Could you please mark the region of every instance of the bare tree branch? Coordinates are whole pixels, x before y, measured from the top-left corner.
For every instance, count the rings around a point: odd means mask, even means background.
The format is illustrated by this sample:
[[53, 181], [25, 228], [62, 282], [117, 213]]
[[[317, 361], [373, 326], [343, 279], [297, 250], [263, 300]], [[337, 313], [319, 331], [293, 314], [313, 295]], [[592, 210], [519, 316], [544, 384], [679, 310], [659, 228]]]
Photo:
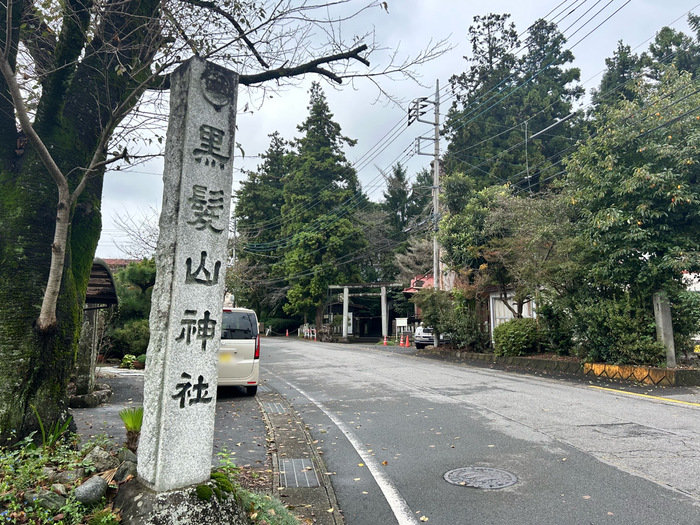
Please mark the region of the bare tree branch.
[[116, 227], [120, 230], [127, 240], [124, 244], [119, 244], [115, 243], [116, 247], [130, 258], [137, 259], [141, 259], [153, 256], [156, 250], [159, 233], [158, 223], [159, 213], [157, 209], [150, 207], [147, 212], [141, 211], [138, 218], [126, 211], [122, 214], [116, 214], [114, 221]]
[[308, 73], [317, 73], [327, 77], [339, 84], [342, 83], [342, 78], [331, 71], [320, 67], [322, 65], [346, 59], [355, 59], [369, 67], [370, 63], [358, 54], [368, 49], [367, 45], [363, 44], [353, 49], [310, 61], [304, 64], [289, 68], [284, 67], [252, 75], [241, 75], [239, 81], [241, 84], [248, 85], [256, 84], [271, 80], [287, 77], [292, 77], [302, 75]]
[[243, 41], [256, 58], [262, 67], [267, 69], [270, 67], [256, 49], [254, 45], [248, 37], [246, 33], [234, 16], [219, 7], [219, 6], [212, 2], [197, 0], [186, 0], [186, 2], [192, 5], [208, 9], [226, 18], [234, 27]]

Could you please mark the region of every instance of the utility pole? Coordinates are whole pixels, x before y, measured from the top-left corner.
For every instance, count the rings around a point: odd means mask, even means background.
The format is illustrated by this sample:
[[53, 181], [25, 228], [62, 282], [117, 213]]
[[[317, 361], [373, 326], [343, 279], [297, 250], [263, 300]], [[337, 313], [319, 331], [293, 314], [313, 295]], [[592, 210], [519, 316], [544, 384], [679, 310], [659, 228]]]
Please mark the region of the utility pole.
[[439, 185], [440, 169], [439, 156], [440, 152], [439, 143], [439, 134], [440, 118], [439, 107], [440, 103], [439, 96], [439, 80], [436, 80], [436, 85], [434, 110], [434, 159], [433, 182], [432, 194], [433, 198], [433, 219], [434, 223], [433, 240], [433, 258], [434, 280], [434, 289], [440, 290], [440, 283], [441, 275], [439, 265], [439, 249], [437, 237], [439, 215], [438, 211], [439, 201]]
[[[440, 287], [439, 249], [437, 237], [439, 215], [438, 211], [439, 199], [439, 189], [440, 167], [439, 159], [440, 153], [439, 141], [440, 113], [439, 80], [436, 80], [435, 98], [432, 102], [425, 97], [414, 99], [411, 104], [408, 111], [408, 124], [410, 126], [415, 121], [426, 123], [434, 125], [434, 137], [417, 137], [416, 142], [416, 152], [420, 155], [433, 155], [433, 184], [432, 189], [433, 211], [433, 266], [434, 288], [439, 291]], [[434, 144], [434, 150], [433, 154], [427, 153], [420, 152], [420, 139], [433, 140]], [[432, 104], [434, 107], [434, 121], [432, 122], [421, 118], [427, 111], [427, 104]]]

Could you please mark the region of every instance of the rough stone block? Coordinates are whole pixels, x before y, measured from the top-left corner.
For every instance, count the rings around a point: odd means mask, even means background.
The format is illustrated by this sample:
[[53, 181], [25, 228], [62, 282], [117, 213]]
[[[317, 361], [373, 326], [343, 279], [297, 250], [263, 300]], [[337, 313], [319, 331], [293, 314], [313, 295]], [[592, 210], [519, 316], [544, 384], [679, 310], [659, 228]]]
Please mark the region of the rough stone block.
[[119, 459], [100, 447], [95, 447], [85, 456], [84, 461], [90, 462], [94, 465], [97, 472], [103, 472], [117, 467], [119, 464]]
[[77, 487], [73, 490], [73, 495], [76, 500], [86, 505], [90, 505], [98, 502], [106, 493], [108, 486], [107, 482], [100, 475], [95, 475], [90, 478], [81, 485]]
[[250, 523], [243, 510], [237, 504], [233, 496], [225, 494], [223, 498], [211, 497], [207, 502], [196, 497], [195, 486], [171, 491], [156, 493], [149, 490], [135, 479], [121, 486], [114, 503], [115, 508], [121, 512], [122, 525], [187, 525], [196, 524], [219, 525], [246, 525]]

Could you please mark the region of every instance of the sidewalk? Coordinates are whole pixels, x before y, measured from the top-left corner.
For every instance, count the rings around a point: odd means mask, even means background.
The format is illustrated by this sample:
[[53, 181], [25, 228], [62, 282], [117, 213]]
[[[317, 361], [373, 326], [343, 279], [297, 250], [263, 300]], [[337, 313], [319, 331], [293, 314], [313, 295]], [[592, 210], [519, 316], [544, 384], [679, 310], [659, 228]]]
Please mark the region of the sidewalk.
[[289, 404], [283, 396], [263, 386], [258, 393], [258, 398], [271, 438], [270, 442], [274, 475], [273, 480], [273, 493], [296, 515], [306, 524], [333, 525], [342, 525], [344, 521], [339, 509], [328, 473], [316, 447], [299, 415]]

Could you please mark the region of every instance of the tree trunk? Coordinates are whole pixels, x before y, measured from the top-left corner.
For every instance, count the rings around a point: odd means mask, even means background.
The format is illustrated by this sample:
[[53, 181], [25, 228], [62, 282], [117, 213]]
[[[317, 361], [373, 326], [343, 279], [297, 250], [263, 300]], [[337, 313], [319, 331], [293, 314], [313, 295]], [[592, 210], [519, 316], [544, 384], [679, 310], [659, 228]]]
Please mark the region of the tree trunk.
[[[0, 426], [0, 443], [13, 442], [40, 428], [32, 407], [36, 409], [45, 428], [67, 417], [66, 387], [73, 369], [81, 325], [83, 304], [91, 267], [100, 232], [99, 200], [102, 187], [101, 176], [93, 180], [76, 206], [71, 210], [72, 224], [69, 230], [61, 285], [56, 311], [56, 324], [42, 331], [37, 325], [49, 271], [56, 218], [57, 188], [31, 149], [26, 149], [22, 156], [5, 156], [0, 177], [0, 326]], [[52, 154], [60, 160], [63, 168], [78, 165], [85, 159], [75, 144], [62, 140], [44, 140], [52, 146]]]
[[323, 302], [321, 302], [316, 308], [315, 317], [316, 329], [317, 331], [321, 329], [323, 325], [323, 316], [324, 306], [325, 306]]

